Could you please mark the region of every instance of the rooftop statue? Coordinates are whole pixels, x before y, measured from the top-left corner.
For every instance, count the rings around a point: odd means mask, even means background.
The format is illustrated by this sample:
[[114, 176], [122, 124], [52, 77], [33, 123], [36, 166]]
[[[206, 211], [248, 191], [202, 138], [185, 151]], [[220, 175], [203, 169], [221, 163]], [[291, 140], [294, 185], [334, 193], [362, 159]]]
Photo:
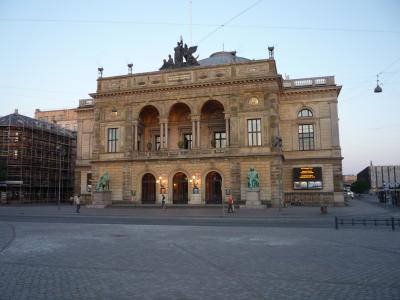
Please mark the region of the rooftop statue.
[[[183, 40], [181, 37], [181, 39], [178, 43], [177, 41], [177, 45], [174, 49], [174, 62], [170, 54], [168, 60], [164, 59], [163, 61], [163, 65], [161, 66], [160, 70], [176, 68], [184, 67], [189, 66], [195, 66], [200, 64], [197, 61], [198, 55], [196, 58], [192, 55], [197, 51], [197, 46], [188, 47], [187, 44], [183, 44]], [[185, 59], [185, 63], [184, 61], [183, 59]]]

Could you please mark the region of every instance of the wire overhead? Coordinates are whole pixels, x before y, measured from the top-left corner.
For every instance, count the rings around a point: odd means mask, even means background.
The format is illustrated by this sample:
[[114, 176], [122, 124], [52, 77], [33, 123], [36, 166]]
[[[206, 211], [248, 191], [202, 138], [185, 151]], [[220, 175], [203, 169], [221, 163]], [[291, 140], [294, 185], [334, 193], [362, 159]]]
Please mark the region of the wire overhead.
[[228, 24], [242, 15], [251, 9], [255, 6], [262, 2], [264, 0], [258, 0], [251, 5], [234, 16], [222, 24], [220, 25], [208, 34], [198, 41], [198, 45], [200, 43], [224, 27]]
[[312, 27], [290, 26], [273, 25], [253, 24], [244, 24], [228, 25], [228, 23], [232, 21], [249, 10], [257, 4], [263, 0], [260, 0], [223, 24], [199, 23], [158, 22], [150, 21], [147, 22], [143, 21], [119, 20], [72, 19], [45, 19], [23, 18], [0, 18], [0, 22], [5, 22], [16, 23], [20, 22], [31, 23], [54, 23], [87, 24], [111, 24], [118, 25], [131, 24], [135, 25], [174, 26], [185, 26], [208, 27], [217, 27], [210, 35], [224, 27], [241, 28], [256, 28], [274, 30], [283, 30], [306, 31], [354, 32], [377, 33], [381, 33], [400, 34], [399, 30], [380, 29], [360, 28], [346, 28], [324, 27]]

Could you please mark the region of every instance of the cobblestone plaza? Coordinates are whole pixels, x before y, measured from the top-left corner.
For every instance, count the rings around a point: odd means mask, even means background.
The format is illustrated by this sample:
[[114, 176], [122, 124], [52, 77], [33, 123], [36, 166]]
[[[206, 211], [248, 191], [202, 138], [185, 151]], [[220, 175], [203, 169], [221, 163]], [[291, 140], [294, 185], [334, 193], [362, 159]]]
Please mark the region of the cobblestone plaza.
[[[90, 217], [84, 216], [73, 216], [71, 207], [71, 220], [69, 224], [46, 221], [46, 217], [40, 222], [22, 221], [13, 222], [6, 220], [3, 210], [0, 219], [0, 299], [400, 299], [399, 279], [400, 241], [399, 232], [382, 227], [376, 229], [366, 228], [349, 229], [313, 228], [309, 226], [285, 227], [246, 226], [245, 218], [241, 224], [229, 226], [194, 226], [111, 224], [113, 219], [104, 219], [103, 224], [82, 224]], [[373, 207], [372, 214], [379, 215], [385, 213], [384, 209]], [[127, 213], [121, 221], [132, 219]], [[291, 223], [297, 217], [293, 216], [285, 222]], [[350, 208], [337, 208], [351, 213]], [[240, 218], [240, 213], [230, 219]]]

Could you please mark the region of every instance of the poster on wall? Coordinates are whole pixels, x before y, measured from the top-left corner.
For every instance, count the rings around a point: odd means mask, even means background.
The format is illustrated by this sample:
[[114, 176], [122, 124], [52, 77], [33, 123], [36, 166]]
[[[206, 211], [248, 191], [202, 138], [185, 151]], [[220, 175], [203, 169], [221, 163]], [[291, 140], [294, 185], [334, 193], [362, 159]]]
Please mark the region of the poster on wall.
[[323, 188], [322, 179], [322, 168], [320, 167], [301, 167], [299, 168], [293, 168], [293, 188], [296, 190], [318, 190]]

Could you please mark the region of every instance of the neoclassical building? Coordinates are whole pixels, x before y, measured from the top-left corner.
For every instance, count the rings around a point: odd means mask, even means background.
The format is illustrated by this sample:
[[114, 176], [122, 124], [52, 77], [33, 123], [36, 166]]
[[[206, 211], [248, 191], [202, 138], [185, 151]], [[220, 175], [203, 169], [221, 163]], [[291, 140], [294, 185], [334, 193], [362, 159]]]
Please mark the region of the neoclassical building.
[[[277, 70], [271, 47], [267, 59], [252, 60], [236, 56], [236, 52], [217, 52], [204, 60], [181, 62], [165, 61], [160, 71], [98, 78], [96, 91], [90, 100], [81, 100], [77, 110], [78, 120], [78, 140], [76, 170], [76, 191], [86, 196], [89, 201], [98, 178], [107, 171], [110, 177], [109, 187], [113, 203], [160, 204], [162, 196], [169, 205], [196, 205], [221, 204], [230, 193], [242, 205], [259, 207], [278, 206], [287, 203], [311, 204], [318, 205], [322, 202], [338, 205], [343, 204], [342, 185], [342, 158], [339, 140], [337, 102], [341, 86], [337, 86], [332, 76], [325, 77], [284, 80]], [[256, 188], [249, 188], [248, 175], [251, 168], [255, 171], [259, 182]]]

